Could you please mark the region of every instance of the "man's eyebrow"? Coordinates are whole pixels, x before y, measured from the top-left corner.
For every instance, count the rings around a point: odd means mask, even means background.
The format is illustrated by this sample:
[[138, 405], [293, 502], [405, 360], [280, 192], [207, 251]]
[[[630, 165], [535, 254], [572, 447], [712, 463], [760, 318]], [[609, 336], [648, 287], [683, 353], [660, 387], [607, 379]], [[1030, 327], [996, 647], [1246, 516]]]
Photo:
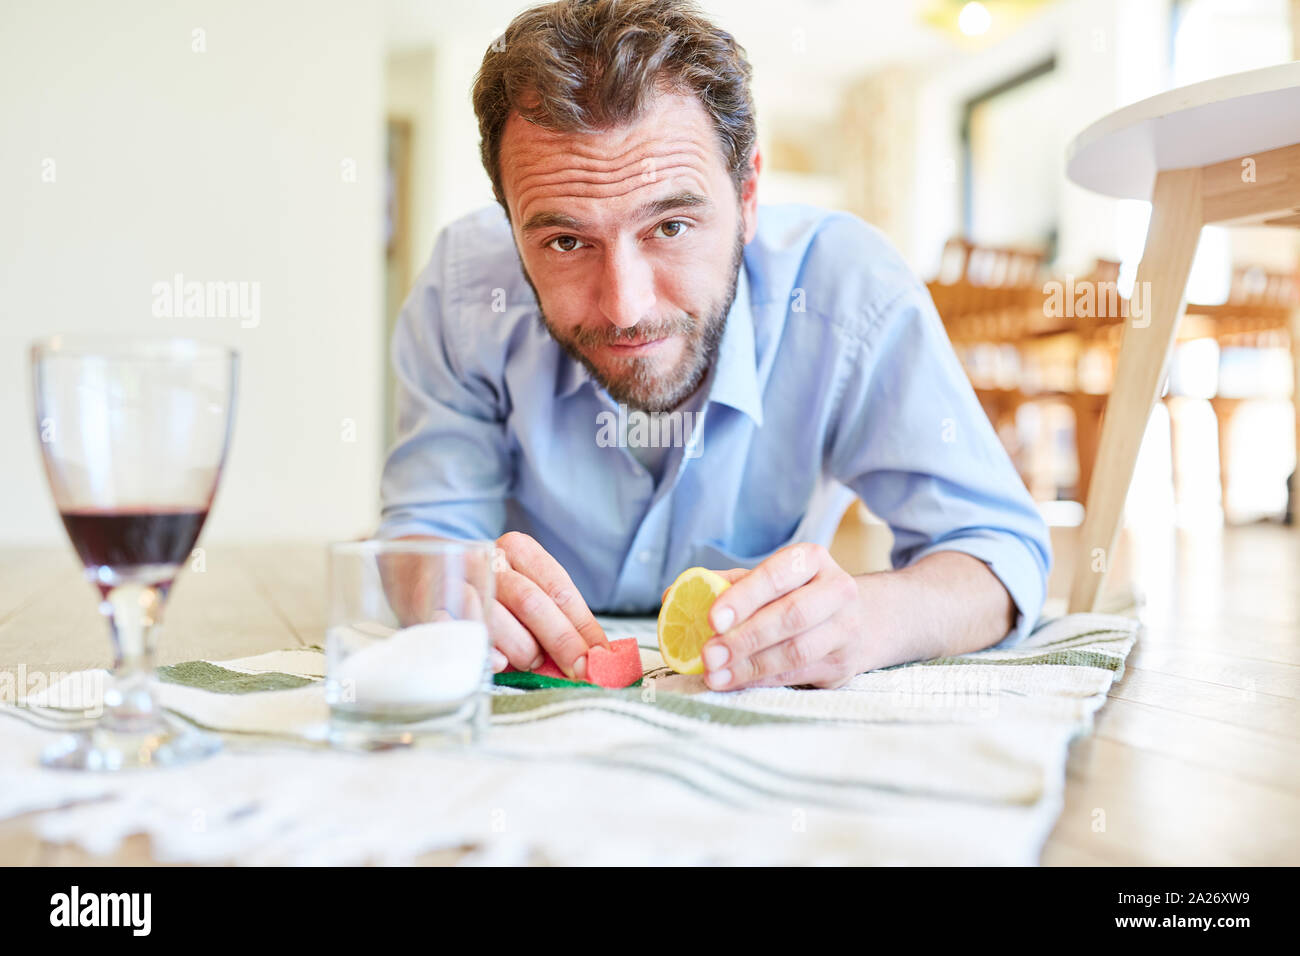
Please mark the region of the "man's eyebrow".
[[581, 221], [567, 215], [556, 212], [545, 211], [536, 213], [528, 218], [522, 226], [522, 231], [526, 233], [548, 228], [557, 227], [579, 230], [584, 226]]
[[640, 207], [634, 214], [634, 218], [640, 220], [652, 218], [676, 209], [695, 207], [707, 207], [711, 205], [709, 200], [701, 195], [687, 191], [683, 191], [667, 197], [649, 202]]
[[[704, 196], [688, 191], [684, 191], [673, 195], [645, 203], [633, 213], [633, 218], [637, 220], [649, 219], [673, 210], [692, 207], [701, 208], [711, 206], [710, 201]], [[562, 213], [551, 211], [541, 211], [530, 216], [522, 226], [522, 232], [527, 233], [550, 228], [565, 228], [581, 231], [585, 225], [582, 221]]]

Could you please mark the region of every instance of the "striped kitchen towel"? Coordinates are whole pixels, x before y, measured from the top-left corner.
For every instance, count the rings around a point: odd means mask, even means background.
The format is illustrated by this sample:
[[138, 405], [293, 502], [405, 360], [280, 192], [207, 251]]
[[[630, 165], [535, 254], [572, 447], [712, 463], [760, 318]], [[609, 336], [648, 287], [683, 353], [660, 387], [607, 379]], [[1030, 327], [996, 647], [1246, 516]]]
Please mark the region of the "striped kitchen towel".
[[319, 649], [298, 649], [228, 661], [195, 661], [160, 670], [159, 697], [172, 713], [225, 735], [227, 750], [211, 760], [164, 774], [76, 775], [43, 770], [33, 762], [49, 731], [72, 718], [56, 708], [27, 707], [14, 714], [37, 725], [0, 738], [0, 817], [61, 806], [35, 819], [42, 836], [102, 852], [133, 833], [147, 832], [160, 859], [254, 863], [406, 862], [423, 851], [470, 846], [473, 862], [1030, 864], [1036, 861], [1063, 803], [1065, 761], [1070, 740], [1088, 731], [1140, 630], [1137, 619], [1113, 615], [1077, 614], [1043, 622], [1018, 646], [874, 671], [837, 690], [766, 688], [724, 693], [709, 691], [699, 678], [668, 673], [654, 648], [653, 620], [603, 618], [609, 637], [637, 637], [646, 677], [632, 689], [495, 687], [490, 728], [478, 747], [462, 751], [420, 748], [375, 754], [343, 753], [324, 745], [323, 656]]

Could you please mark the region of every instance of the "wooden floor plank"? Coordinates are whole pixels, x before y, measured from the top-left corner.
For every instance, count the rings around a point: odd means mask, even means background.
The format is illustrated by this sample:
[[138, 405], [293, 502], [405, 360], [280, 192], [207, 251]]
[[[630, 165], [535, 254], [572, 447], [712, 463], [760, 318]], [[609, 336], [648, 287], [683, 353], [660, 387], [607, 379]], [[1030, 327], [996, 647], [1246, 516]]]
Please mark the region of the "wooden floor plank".
[[1235, 617], [1229, 623], [1210, 623], [1195, 619], [1166, 622], [1145, 628], [1139, 642], [1155, 649], [1226, 652], [1235, 658], [1258, 662], [1300, 666], [1300, 642], [1295, 624], [1253, 621], [1243, 617]]
[[1237, 686], [1173, 676], [1137, 667], [1128, 667], [1122, 681], [1111, 690], [1111, 698], [1162, 709], [1293, 739], [1300, 724], [1300, 699], [1261, 692], [1249, 679]]
[[1294, 865], [1300, 861], [1300, 795], [1236, 779], [1211, 768], [1100, 737], [1083, 738], [1072, 748], [1065, 806], [1043, 856], [1061, 842], [1116, 865]]
[[[244, 656], [297, 645], [296, 636], [255, 588], [236, 551], [207, 551], [202, 567], [187, 566], [179, 576], [166, 607], [162, 624], [157, 629], [157, 659], [160, 665], [199, 658]], [[11, 669], [22, 663], [29, 670], [61, 671], [111, 666], [112, 654], [107, 623], [98, 612], [98, 595], [73, 564], [52, 573], [54, 583], [0, 625], [0, 669]]]
[[31, 815], [26, 815], [0, 821], [0, 866], [22, 866], [39, 865], [42, 861], [42, 842], [31, 829]]
[[0, 550], [0, 625], [58, 583], [68, 572], [76, 573], [79, 567], [74, 554], [70, 548], [13, 549]]
[[177, 583], [170, 601], [158, 653], [160, 663], [170, 663], [203, 657], [219, 659], [250, 655], [296, 646], [298, 639], [250, 578], [243, 549], [215, 547], [205, 550], [201, 566], [191, 561]]
[[1175, 757], [1185, 762], [1216, 771], [1226, 779], [1248, 780], [1284, 792], [1300, 792], [1300, 740], [1254, 730], [1145, 704], [1139, 704], [1119, 698], [1111, 698], [1097, 716], [1094, 733], [1099, 737], [1127, 744], [1149, 753]]
[[1300, 665], [1259, 660], [1213, 650], [1173, 647], [1147, 640], [1140, 640], [1129, 658], [1129, 666], [1160, 674], [1293, 699], [1300, 698]]
[[322, 544], [278, 544], [271, 546], [247, 547], [239, 550], [243, 565], [255, 587], [283, 622], [293, 633], [297, 642], [303, 645], [323, 645], [325, 633], [327, 547]]
[[150, 837], [142, 835], [135, 835], [125, 838], [116, 851], [109, 854], [92, 854], [78, 846], [45, 844], [49, 859], [43, 865], [86, 867], [122, 866], [171, 866], [188, 864], [160, 863], [152, 854]]

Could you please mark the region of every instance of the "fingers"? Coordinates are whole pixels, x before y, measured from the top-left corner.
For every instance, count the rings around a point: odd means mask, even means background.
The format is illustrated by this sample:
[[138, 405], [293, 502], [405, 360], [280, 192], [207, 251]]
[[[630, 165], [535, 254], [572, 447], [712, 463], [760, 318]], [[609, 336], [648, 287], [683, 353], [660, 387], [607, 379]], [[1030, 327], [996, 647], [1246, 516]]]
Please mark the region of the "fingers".
[[498, 600], [551, 656], [564, 673], [580, 681], [586, 678], [586, 651], [596, 644], [608, 646], [608, 640], [567, 573], [534, 539], [521, 533], [511, 532], [497, 540], [510, 567], [497, 572]]
[[764, 606], [730, 631], [706, 643], [702, 652], [707, 672], [706, 681], [712, 689], [721, 690], [750, 683], [765, 677], [809, 667], [836, 648], [829, 640], [839, 633], [820, 626], [839, 612], [847, 594], [839, 579], [820, 577]]
[[379, 556], [379, 571], [389, 603], [401, 626], [462, 617], [483, 619], [483, 597], [473, 583], [487, 573], [494, 576], [497, 595], [486, 617], [494, 645], [491, 651], [493, 671], [500, 672], [509, 664], [521, 670], [533, 670], [542, 665], [547, 652], [570, 677], [585, 679], [586, 650], [595, 644], [608, 645], [608, 640], [567, 573], [534, 539], [521, 533], [508, 533], [497, 540], [495, 552], [490, 557], [470, 555], [457, 607], [442, 606], [449, 596], [446, 567], [417, 552]]
[[499, 673], [512, 664], [522, 670], [534, 670], [544, 659], [543, 653], [533, 638], [495, 598], [489, 607], [484, 608], [484, 596], [477, 587], [467, 583], [459, 593], [461, 600], [455, 614], [444, 608], [433, 611], [432, 620], [464, 620], [483, 621], [494, 643], [489, 652], [493, 673]]
[[470, 620], [483, 621], [494, 643], [490, 651], [493, 673], [500, 673], [510, 664], [521, 670], [532, 670], [541, 665], [544, 655], [540, 647], [530, 634], [499, 601], [494, 599], [485, 611], [483, 597], [477, 588], [467, 584], [461, 592], [462, 602], [454, 615], [444, 608], [433, 611], [432, 620]]
[[534, 582], [522, 574], [513, 570], [499, 573], [497, 579], [498, 598], [500, 602], [543, 650], [547, 651], [565, 674], [583, 680], [587, 644], [553, 600]]
[[515, 531], [502, 536], [498, 541], [511, 568], [523, 574], [542, 588], [574, 627], [588, 647], [598, 645], [608, 646], [608, 640], [580, 593], [563, 567], [530, 536]]
[[[494, 601], [490, 612], [489, 625], [496, 651], [506, 659], [507, 663], [519, 670], [534, 670], [541, 665], [544, 659], [543, 650], [533, 636], [505, 606], [498, 601]], [[497, 671], [504, 669], [504, 663]]]
[[385, 596], [399, 626], [404, 627], [430, 620], [439, 608], [444, 591], [441, 568], [426, 556], [417, 552], [377, 553], [375, 560]]
[[846, 685], [856, 674], [844, 666], [838, 653], [833, 653], [810, 667], [765, 678], [749, 686], [763, 687], [782, 686], [791, 687], [808, 686], [820, 689], [833, 689]]
[[743, 622], [762, 607], [810, 581], [829, 559], [825, 548], [811, 544], [797, 544], [779, 550], [742, 576], [714, 602], [709, 619], [716, 633], [723, 634], [738, 622]]
[[839, 657], [843, 650], [843, 632], [826, 624], [787, 639], [737, 664], [735, 686], [787, 686], [801, 684], [825, 685], [841, 678], [848, 679], [839, 663]]

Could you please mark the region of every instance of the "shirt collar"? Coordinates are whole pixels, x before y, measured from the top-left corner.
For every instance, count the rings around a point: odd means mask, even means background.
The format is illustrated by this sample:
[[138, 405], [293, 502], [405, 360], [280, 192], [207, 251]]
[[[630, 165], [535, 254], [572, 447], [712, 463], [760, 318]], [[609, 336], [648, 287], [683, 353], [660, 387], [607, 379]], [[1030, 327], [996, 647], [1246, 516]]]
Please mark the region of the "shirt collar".
[[[763, 421], [761, 396], [759, 390], [753, 314], [747, 267], [742, 263], [737, 280], [736, 293], [729, 313], [709, 384], [709, 401], [728, 405], [747, 415], [760, 427]], [[598, 385], [583, 364], [562, 354], [555, 392], [557, 399], [571, 395], [589, 381], [596, 389]]]
[[727, 405], [747, 415], [759, 426], [763, 424], [762, 402], [759, 389], [753, 315], [747, 268], [742, 262], [738, 277], [735, 297], [728, 315], [726, 327], [720, 343], [709, 394], [709, 401]]

